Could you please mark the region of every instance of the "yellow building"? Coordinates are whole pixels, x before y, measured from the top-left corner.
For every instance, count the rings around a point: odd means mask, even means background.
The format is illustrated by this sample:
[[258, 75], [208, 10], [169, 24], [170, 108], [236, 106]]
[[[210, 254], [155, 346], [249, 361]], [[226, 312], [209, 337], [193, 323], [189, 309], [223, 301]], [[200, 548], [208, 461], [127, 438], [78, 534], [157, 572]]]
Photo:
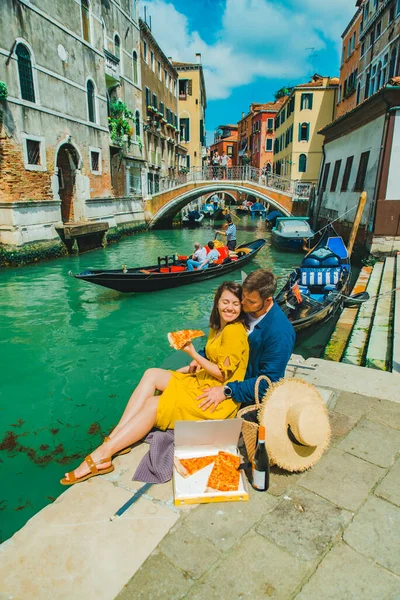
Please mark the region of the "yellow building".
[[333, 120], [339, 82], [339, 78], [322, 77], [316, 74], [309, 83], [301, 84], [294, 87], [291, 93], [276, 116], [275, 125], [274, 160], [274, 172], [279, 175], [302, 182], [317, 183], [321, 164], [322, 154], [323, 136], [318, 135], [318, 131]]
[[206, 157], [206, 131], [205, 126], [206, 92], [200, 54], [196, 54], [197, 63], [190, 63], [172, 62], [172, 64], [179, 74], [178, 109], [180, 136], [180, 144], [187, 149], [187, 168], [203, 166], [202, 165]]

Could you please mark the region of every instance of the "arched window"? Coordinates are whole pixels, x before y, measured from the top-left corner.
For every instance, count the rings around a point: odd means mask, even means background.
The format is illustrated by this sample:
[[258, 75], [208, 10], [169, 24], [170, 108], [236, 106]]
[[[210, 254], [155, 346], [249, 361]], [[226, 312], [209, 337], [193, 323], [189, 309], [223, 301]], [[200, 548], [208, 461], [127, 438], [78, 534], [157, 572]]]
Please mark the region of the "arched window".
[[300, 154], [299, 159], [299, 169], [298, 169], [300, 173], [305, 173], [307, 169], [307, 158], [306, 154]]
[[138, 82], [138, 59], [136, 51], [133, 51], [132, 59], [133, 61], [133, 81], [136, 85]]
[[309, 123], [300, 123], [299, 126], [299, 141], [308, 141], [309, 139]]
[[140, 137], [140, 115], [139, 111], [136, 111], [135, 114], [135, 133], [136, 137]]
[[121, 51], [120, 53], [120, 48], [121, 44], [119, 36], [116, 34], [114, 37], [114, 53], [116, 58], [120, 59]]
[[32, 65], [30, 52], [26, 46], [20, 43], [17, 46], [16, 51], [18, 66], [18, 70], [21, 94], [21, 98], [31, 102], [35, 102], [35, 95], [34, 86]]
[[96, 118], [95, 95], [95, 88], [94, 83], [90, 80], [88, 80], [87, 85], [87, 94], [88, 114], [88, 118], [90, 122], [96, 122]]
[[90, 9], [89, 0], [81, 0], [81, 7], [82, 29], [82, 36], [85, 41], [90, 42]]
[[362, 84], [358, 83], [357, 88], [356, 100], [356, 104], [358, 105], [360, 101], [361, 85]]
[[375, 90], [376, 80], [376, 67], [375, 65], [372, 69], [371, 73], [370, 84], [370, 88], [369, 95], [370, 95], [374, 94]]

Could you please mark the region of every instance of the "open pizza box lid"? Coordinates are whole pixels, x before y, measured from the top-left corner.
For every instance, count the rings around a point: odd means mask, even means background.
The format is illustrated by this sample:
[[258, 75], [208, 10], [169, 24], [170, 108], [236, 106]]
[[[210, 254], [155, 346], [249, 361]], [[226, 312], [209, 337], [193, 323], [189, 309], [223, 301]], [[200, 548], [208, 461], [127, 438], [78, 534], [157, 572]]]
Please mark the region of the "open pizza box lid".
[[[237, 446], [242, 426], [242, 419], [236, 419], [200, 421], [183, 421], [175, 422], [174, 449], [174, 455], [178, 458], [192, 458], [213, 455], [217, 455], [220, 450], [239, 456]], [[180, 475], [174, 467], [174, 474], [173, 481], [175, 505], [228, 501], [245, 501], [249, 499], [246, 477], [241, 469], [240, 474], [238, 491], [221, 491], [205, 492], [208, 480], [214, 465], [213, 463], [186, 478]]]

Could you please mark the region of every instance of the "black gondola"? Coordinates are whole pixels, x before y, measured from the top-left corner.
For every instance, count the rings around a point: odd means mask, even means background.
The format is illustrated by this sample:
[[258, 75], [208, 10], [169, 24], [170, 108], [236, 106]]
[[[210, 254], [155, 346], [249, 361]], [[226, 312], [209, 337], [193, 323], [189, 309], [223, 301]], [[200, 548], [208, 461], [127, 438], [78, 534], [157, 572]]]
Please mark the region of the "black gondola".
[[317, 245], [303, 259], [300, 266], [290, 274], [286, 283], [276, 297], [276, 301], [292, 323], [297, 332], [304, 330], [312, 326], [318, 325], [332, 317], [338, 309], [342, 307], [348, 293], [350, 280], [350, 261], [346, 247], [341, 237], [337, 235], [331, 225], [326, 231]]
[[186, 270], [186, 260], [180, 259], [175, 256], [171, 257], [166, 256], [158, 259], [158, 265], [154, 265], [129, 269], [125, 268], [113, 270], [88, 270], [72, 276], [76, 278], [121, 292], [152, 292], [194, 283], [225, 275], [236, 269], [243, 267], [257, 254], [266, 243], [266, 239], [259, 239], [248, 243], [244, 243], [236, 248], [237, 259], [226, 259], [220, 264], [214, 264], [206, 269], [190, 271]]

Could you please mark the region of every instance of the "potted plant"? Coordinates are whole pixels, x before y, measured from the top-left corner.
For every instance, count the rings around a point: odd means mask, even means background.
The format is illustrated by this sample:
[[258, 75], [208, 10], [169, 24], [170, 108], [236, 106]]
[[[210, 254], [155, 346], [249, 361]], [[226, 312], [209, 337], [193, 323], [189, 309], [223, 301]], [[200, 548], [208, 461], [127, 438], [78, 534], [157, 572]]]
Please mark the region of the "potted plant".
[[108, 119], [109, 125], [110, 135], [111, 139], [119, 146], [122, 148], [125, 141], [130, 149], [131, 144], [131, 137], [133, 133], [133, 128], [130, 122], [134, 120], [134, 115], [121, 100], [120, 100], [110, 102], [110, 115]]
[[4, 101], [7, 100], [8, 95], [8, 91], [7, 86], [4, 82], [0, 81], [0, 101]]

